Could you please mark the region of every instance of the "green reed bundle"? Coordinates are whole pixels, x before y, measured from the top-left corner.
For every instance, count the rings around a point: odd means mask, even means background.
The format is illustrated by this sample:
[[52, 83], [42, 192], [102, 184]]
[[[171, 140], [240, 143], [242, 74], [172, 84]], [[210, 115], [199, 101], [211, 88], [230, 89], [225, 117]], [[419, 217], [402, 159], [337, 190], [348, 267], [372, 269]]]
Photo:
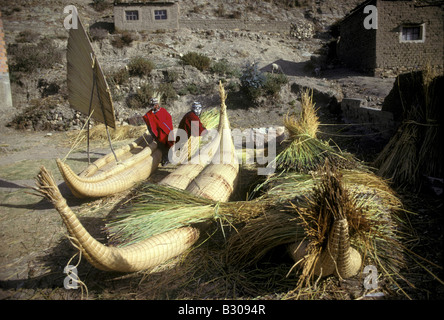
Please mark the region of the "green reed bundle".
[[[371, 173], [354, 170], [335, 170], [333, 175], [324, 168], [310, 174], [292, 173], [285, 173], [276, 176], [267, 182], [266, 192], [258, 199], [270, 201], [275, 204], [275, 210], [267, 214], [249, 220], [239, 232], [230, 238], [227, 253], [228, 260], [234, 263], [249, 265], [254, 264], [270, 250], [279, 245], [302, 242], [303, 240], [312, 239], [316, 245], [312, 245], [312, 265], [306, 269], [306, 276], [310, 275], [314, 265], [328, 236], [327, 231], [333, 220], [333, 216], [319, 213], [334, 210], [346, 217], [349, 227], [350, 243], [360, 254], [365, 259], [370, 259], [375, 265], [380, 264], [386, 272], [395, 273], [403, 266], [402, 247], [399, 242], [402, 237], [398, 229], [398, 224], [402, 222], [396, 212], [402, 204], [384, 180]], [[334, 180], [341, 185], [333, 184]]]
[[203, 125], [206, 129], [212, 129], [217, 127], [219, 123], [220, 112], [217, 108], [213, 108], [213, 109], [203, 111], [200, 116], [200, 119]]
[[289, 171], [308, 172], [315, 169], [324, 163], [326, 159], [337, 165], [348, 166], [355, 165], [355, 160], [353, 156], [342, 152], [325, 141], [320, 140], [316, 137], [320, 123], [318, 118], [313, 100], [313, 93], [307, 89], [301, 92], [301, 113], [299, 117], [292, 115], [287, 115], [284, 120], [284, 124], [290, 135], [289, 139], [290, 143], [274, 160], [277, 171]]
[[263, 213], [265, 209], [269, 206], [269, 202], [265, 201], [218, 202], [193, 195], [189, 192], [164, 186], [153, 184], [147, 184], [142, 186], [136, 191], [136, 195], [128, 202], [106, 226], [110, 240], [114, 243], [121, 245], [125, 245], [140, 241], [161, 233], [182, 227], [210, 220], [217, 220], [228, 224], [241, 222]]

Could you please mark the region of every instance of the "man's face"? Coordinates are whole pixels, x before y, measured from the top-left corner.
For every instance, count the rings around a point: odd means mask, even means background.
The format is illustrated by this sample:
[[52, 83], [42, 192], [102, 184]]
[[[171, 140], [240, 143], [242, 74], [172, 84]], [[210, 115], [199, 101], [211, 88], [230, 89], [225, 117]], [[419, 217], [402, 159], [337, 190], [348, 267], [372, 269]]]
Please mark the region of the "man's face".
[[154, 104], [153, 107], [154, 112], [155, 111], [159, 110], [160, 106], [159, 104]]

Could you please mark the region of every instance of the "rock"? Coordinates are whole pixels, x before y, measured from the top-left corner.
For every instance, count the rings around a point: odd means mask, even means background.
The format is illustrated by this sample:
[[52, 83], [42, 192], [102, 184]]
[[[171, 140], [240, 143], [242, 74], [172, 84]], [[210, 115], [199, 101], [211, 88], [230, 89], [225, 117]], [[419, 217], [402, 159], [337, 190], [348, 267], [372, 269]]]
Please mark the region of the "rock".
[[298, 22], [292, 23], [290, 30], [290, 35], [300, 40], [305, 40], [313, 38], [314, 34], [314, 25], [309, 22], [303, 21], [305, 22], [300, 21], [302, 22]]

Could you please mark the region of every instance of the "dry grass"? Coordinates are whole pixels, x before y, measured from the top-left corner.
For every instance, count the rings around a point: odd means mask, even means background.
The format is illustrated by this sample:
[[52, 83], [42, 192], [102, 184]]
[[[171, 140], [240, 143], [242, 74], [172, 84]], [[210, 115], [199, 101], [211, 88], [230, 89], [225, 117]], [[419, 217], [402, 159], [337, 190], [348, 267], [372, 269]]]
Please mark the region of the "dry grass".
[[258, 262], [267, 252], [279, 246], [305, 240], [311, 240], [311, 253], [302, 272], [298, 289], [307, 288], [313, 285], [313, 269], [325, 243], [334, 216], [345, 216], [349, 224], [351, 244], [361, 255], [366, 263], [370, 261], [388, 274], [396, 276], [404, 265], [401, 242], [402, 236], [398, 231], [398, 224], [402, 223], [395, 211], [400, 209], [400, 201], [383, 180], [369, 173], [345, 170], [333, 171], [325, 168], [312, 175], [304, 174], [282, 174], [271, 179], [270, 187], [260, 199], [273, 199], [274, 206], [267, 214], [248, 221], [245, 227], [229, 239], [227, 253], [230, 262], [243, 266], [248, 266]]
[[193, 195], [186, 191], [154, 184], [143, 184], [133, 193], [135, 194], [117, 214], [115, 218], [106, 225], [111, 241], [120, 245], [125, 245], [144, 240], [158, 234], [178, 228], [213, 220], [230, 225], [248, 220], [263, 213], [270, 204], [266, 201], [260, 201], [218, 202]]
[[277, 156], [274, 162], [278, 171], [289, 171], [308, 172], [314, 170], [323, 165], [326, 159], [337, 166], [344, 167], [357, 167], [360, 163], [350, 154], [343, 152], [336, 147], [331, 146], [329, 142], [323, 141], [317, 138], [318, 128], [320, 124], [313, 100], [312, 92], [307, 89], [301, 92], [301, 112], [299, 116], [287, 114], [284, 120], [284, 124], [290, 135], [288, 142], [288, 146], [281, 152]]
[[[378, 168], [378, 175], [379, 175], [391, 180], [393, 184], [401, 188], [411, 188], [418, 191], [421, 187], [422, 175], [438, 177], [442, 177], [443, 173], [442, 168], [442, 163], [444, 159], [443, 149], [436, 146], [442, 145], [442, 118], [443, 112], [441, 106], [441, 102], [437, 101], [441, 88], [437, 87], [440, 81], [435, 70], [428, 66], [422, 72], [422, 88], [418, 88], [423, 91], [423, 100], [414, 105], [403, 105], [404, 112], [403, 116], [403, 120], [398, 130], [378, 156], [373, 165]], [[399, 93], [402, 97], [403, 89], [399, 82]]]

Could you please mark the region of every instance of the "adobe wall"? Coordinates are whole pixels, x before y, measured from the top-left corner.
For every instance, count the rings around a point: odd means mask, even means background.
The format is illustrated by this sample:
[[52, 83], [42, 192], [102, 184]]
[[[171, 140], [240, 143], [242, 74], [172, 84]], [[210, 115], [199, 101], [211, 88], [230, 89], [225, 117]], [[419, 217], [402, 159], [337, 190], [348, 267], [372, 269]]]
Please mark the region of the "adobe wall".
[[217, 19], [213, 20], [207, 19], [194, 19], [196, 20], [181, 19], [179, 22], [180, 27], [189, 29], [194, 30], [198, 29], [201, 30], [245, 30], [253, 32], [261, 32], [286, 33], [290, 33], [291, 22], [287, 21], [251, 21], [235, 19]]
[[[431, 66], [436, 66], [442, 70], [444, 61], [444, 6], [415, 6], [413, 1], [382, 1], [378, 0], [378, 10], [379, 20], [376, 40], [377, 44], [376, 53], [376, 67], [377, 71], [386, 70], [392, 70], [397, 74], [407, 71], [415, 70], [422, 67], [429, 62]], [[425, 42], [410, 43], [401, 42], [400, 39], [401, 26], [408, 23], [419, 24], [425, 23]]]
[[[9, 113], [12, 108], [12, 101], [10, 81], [9, 75], [9, 71], [7, 61], [7, 56], [5, 38], [4, 34], [2, 18], [0, 12], [0, 113], [4, 115], [5, 113]], [[1, 118], [5, 117], [0, 117]]]
[[368, 14], [364, 14], [364, 7], [362, 6], [353, 14], [344, 19], [340, 26], [340, 38], [337, 47], [337, 54], [339, 59], [345, 63], [348, 67], [361, 70], [362, 71], [371, 71], [374, 69], [376, 62], [376, 56], [375, 52], [376, 48], [376, 30], [372, 29], [366, 29], [364, 26], [364, 22]]

